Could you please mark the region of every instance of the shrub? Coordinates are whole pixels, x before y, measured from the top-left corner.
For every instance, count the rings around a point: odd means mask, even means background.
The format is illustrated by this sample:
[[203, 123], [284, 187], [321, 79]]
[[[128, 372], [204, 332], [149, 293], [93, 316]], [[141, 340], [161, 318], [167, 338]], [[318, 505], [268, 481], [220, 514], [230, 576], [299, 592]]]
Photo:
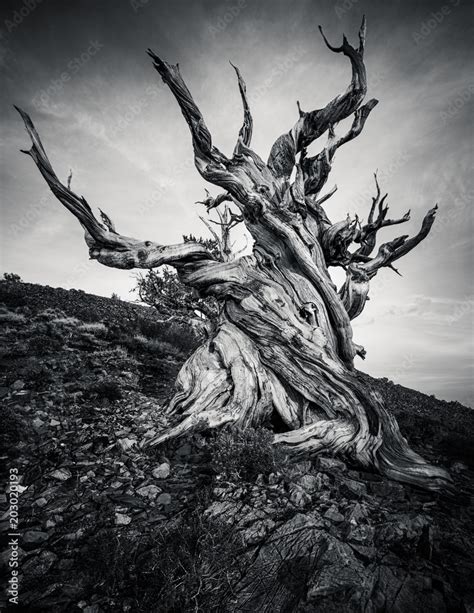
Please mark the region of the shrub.
[[265, 428], [254, 429], [250, 428], [245, 430], [233, 429], [228, 431], [224, 430], [215, 435], [209, 447], [212, 465], [215, 472], [227, 479], [240, 478], [252, 482], [259, 474], [268, 475], [276, 470], [276, 466], [283, 458], [282, 452], [273, 445], [273, 433]]
[[22, 323], [25, 321], [25, 316], [22, 314], [17, 313], [10, 311], [2, 311], [4, 312], [0, 312], [0, 323], [9, 323], [13, 324]]
[[99, 337], [104, 338], [107, 334], [107, 328], [104, 323], [98, 322], [89, 322], [87, 323], [82, 323], [78, 328], [79, 332], [89, 333]]
[[142, 335], [151, 339], [156, 339], [174, 346], [177, 349], [184, 354], [188, 354], [198, 346], [200, 340], [191, 326], [182, 322], [172, 321], [163, 321], [146, 318], [139, 318], [138, 323], [139, 329]]
[[55, 319], [52, 320], [52, 323], [60, 326], [69, 327], [74, 327], [80, 324], [79, 320], [77, 318], [67, 316], [69, 317], [59, 317]]
[[63, 345], [62, 341], [57, 338], [44, 334], [38, 334], [29, 339], [28, 344], [30, 350], [35, 353], [41, 355], [51, 352], [57, 351], [61, 349]]
[[15, 273], [4, 273], [3, 278], [3, 280], [8, 282], [15, 283], [21, 283], [22, 281], [21, 276]]
[[91, 591], [120, 602], [125, 598], [133, 602], [132, 610], [138, 612], [161, 611], [171, 613], [189, 613], [197, 611], [224, 611], [232, 595], [232, 583], [238, 578], [240, 571], [239, 555], [242, 550], [242, 543], [234, 528], [205, 518], [197, 509], [189, 516], [176, 521], [165, 528], [161, 527], [148, 534], [137, 534], [132, 527], [120, 530], [116, 528], [104, 528], [88, 539], [81, 553], [81, 567], [85, 569], [85, 583]]
[[125, 342], [128, 348], [135, 351], [145, 351], [153, 354], [158, 357], [166, 357], [170, 356], [175, 357], [182, 357], [182, 352], [178, 347], [165, 341], [157, 339], [150, 339], [141, 335], [135, 335], [135, 336], [126, 340]]
[[118, 400], [122, 398], [123, 394], [121, 383], [119, 380], [112, 378], [104, 378], [90, 385], [86, 391], [86, 395], [95, 397], [98, 401], [106, 399], [110, 401]]

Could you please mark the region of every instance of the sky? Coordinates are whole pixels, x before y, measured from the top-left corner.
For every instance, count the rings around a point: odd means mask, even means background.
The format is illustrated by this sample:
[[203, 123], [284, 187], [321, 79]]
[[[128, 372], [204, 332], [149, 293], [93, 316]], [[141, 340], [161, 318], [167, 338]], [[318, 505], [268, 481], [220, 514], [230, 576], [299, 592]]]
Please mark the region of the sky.
[[[440, 210], [430, 236], [397, 264], [403, 278], [386, 268], [373, 281], [365, 313], [353, 322], [355, 341], [367, 348], [367, 360], [356, 365], [367, 372], [443, 398], [472, 405], [474, 291], [472, 282], [473, 248], [473, 119], [474, 80], [472, 68], [473, 4], [465, 0], [392, 0], [388, 2], [357, 0], [232, 0], [224, 1], [98, 0], [92, 1], [21, 0], [3, 3], [0, 24], [1, 183], [2, 223], [1, 270], [18, 273], [26, 281], [134, 299], [132, 272], [109, 269], [89, 260], [79, 223], [52, 196], [31, 160], [18, 151], [30, 144], [13, 104], [20, 106], [33, 117], [56, 173], [65, 180], [72, 169], [72, 188], [108, 213], [121, 233], [166, 244], [180, 242], [183, 234], [208, 235], [199, 218], [205, 183], [194, 168], [189, 132], [173, 97], [157, 76], [145, 51], [149, 47], [166, 60], [178, 64], [219, 148], [230, 154], [241, 124], [240, 97], [230, 61], [237, 65], [245, 78], [254, 122], [253, 148], [265, 159], [274, 140], [296, 122], [298, 99], [304, 111], [319, 108], [346, 88], [351, 74], [348, 59], [327, 50], [316, 27], [321, 24], [331, 42], [339, 43], [343, 32], [354, 41], [364, 12], [368, 23], [366, 62], [370, 97], [380, 99], [361, 135], [338, 151], [328, 186], [339, 185], [325, 210], [334, 222], [354, 214], [366, 217], [374, 190], [373, 173], [377, 168], [382, 189], [387, 192], [392, 217], [411, 209], [411, 220], [402, 227], [384, 229], [382, 240], [417, 232], [425, 212], [437, 202]], [[309, 152], [316, 153], [324, 144], [318, 139]], [[236, 235], [236, 247], [245, 245], [242, 233]]]

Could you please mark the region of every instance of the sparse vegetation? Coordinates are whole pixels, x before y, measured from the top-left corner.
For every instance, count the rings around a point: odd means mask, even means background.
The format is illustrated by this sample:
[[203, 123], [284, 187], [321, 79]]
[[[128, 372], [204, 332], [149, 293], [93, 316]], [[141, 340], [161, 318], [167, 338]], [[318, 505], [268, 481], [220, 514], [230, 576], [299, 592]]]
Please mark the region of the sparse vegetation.
[[280, 468], [283, 457], [282, 452], [273, 445], [273, 433], [265, 428], [254, 429], [249, 428], [244, 430], [236, 429], [220, 431], [214, 438], [210, 446], [210, 452], [212, 459], [212, 465], [216, 473], [225, 479], [242, 479], [252, 481], [260, 474], [267, 476]]

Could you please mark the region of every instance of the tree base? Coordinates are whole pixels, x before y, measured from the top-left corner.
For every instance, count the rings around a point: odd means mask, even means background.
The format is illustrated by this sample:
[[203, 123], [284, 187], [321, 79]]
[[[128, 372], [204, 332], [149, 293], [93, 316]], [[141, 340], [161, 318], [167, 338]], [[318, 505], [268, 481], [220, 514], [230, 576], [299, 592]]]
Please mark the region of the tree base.
[[[401, 433], [395, 418], [388, 413], [379, 395], [366, 387], [352, 371], [346, 371], [337, 386], [340, 396], [343, 382], [347, 398], [347, 407], [338, 406], [340, 398], [335, 398], [329, 416], [327, 407], [319, 407], [301, 393], [284, 384], [271, 367], [262, 361], [260, 354], [252, 340], [232, 323], [227, 321], [221, 324], [215, 336], [198, 349], [183, 365], [176, 382], [177, 392], [167, 408], [167, 413], [176, 420], [175, 425], [146, 443], [147, 447], [157, 445], [198, 429], [211, 429], [231, 424], [238, 428], [257, 427], [273, 419], [282, 424], [286, 431], [275, 434], [274, 442], [290, 452], [312, 454], [323, 452], [341, 456], [366, 468], [374, 468], [390, 479], [436, 491], [448, 488], [452, 479], [444, 469], [430, 464], [411, 449]], [[302, 389], [309, 374], [302, 372]], [[334, 379], [329, 384], [334, 387]]]

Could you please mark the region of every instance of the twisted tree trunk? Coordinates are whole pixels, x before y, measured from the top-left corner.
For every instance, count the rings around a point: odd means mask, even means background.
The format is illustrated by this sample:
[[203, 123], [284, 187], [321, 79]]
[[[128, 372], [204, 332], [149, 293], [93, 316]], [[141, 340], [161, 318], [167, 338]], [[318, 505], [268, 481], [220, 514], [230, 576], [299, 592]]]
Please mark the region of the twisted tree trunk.
[[[358, 135], [377, 101], [371, 100], [361, 107], [367, 86], [364, 62], [365, 20], [360, 30], [358, 48], [352, 47], [344, 36], [341, 47], [327, 47], [350, 58], [353, 76], [347, 90], [320, 110], [302, 112], [295, 126], [276, 140], [266, 164], [250, 147], [252, 123], [244, 81], [236, 68], [244, 109], [244, 121], [232, 158], [228, 158], [213, 145], [209, 131], [176, 66], [169, 65], [151, 52], [155, 67], [174, 95], [191, 130], [197, 170], [206, 180], [224, 189], [224, 193], [204, 201], [209, 210], [228, 200], [234, 204], [254, 241], [252, 255], [232, 260], [224, 248], [217, 259], [202, 244], [189, 242], [173, 246], [164, 246], [119, 235], [108, 217], [102, 213], [102, 223], [95, 218], [88, 204], [60, 182], [53, 170], [30, 118], [20, 110], [34, 145], [29, 153], [58, 199], [77, 217], [85, 229], [91, 257], [108, 266], [120, 268], [153, 268], [166, 263], [175, 267], [182, 281], [198, 290], [202, 296], [213, 296], [220, 302], [220, 314], [207, 341], [187, 360], [178, 377], [176, 394], [167, 410], [176, 417], [176, 425], [150, 442], [155, 445], [203, 425], [213, 428], [230, 422], [241, 427], [255, 426], [276, 415], [283, 431], [275, 435], [275, 441], [301, 452], [326, 450], [341, 453], [366, 466], [374, 467], [392, 479], [440, 490], [450, 479], [445, 470], [428, 464], [408, 447], [393, 417], [388, 414], [380, 398], [364, 386], [354, 370], [353, 361], [356, 355], [364, 357], [366, 351], [352, 340], [351, 320], [363, 311], [369, 288], [369, 281], [381, 267], [393, 267], [393, 262], [413, 248], [426, 236], [434, 220], [435, 208], [426, 215], [419, 234], [408, 240], [405, 235], [381, 246], [376, 256], [371, 257], [378, 229], [408, 220], [409, 214], [398, 220], [386, 220], [387, 209], [378, 185], [366, 225], [357, 219], [331, 223], [322, 206], [335, 190], [318, 198], [326, 182], [336, 150]], [[323, 151], [310, 159], [306, 155], [306, 146], [327, 131], [329, 140]], [[330, 278], [329, 266], [343, 266], [347, 278], [339, 293]], [[348, 133], [337, 139], [334, 125], [352, 114], [354, 120]], [[353, 243], [359, 245], [355, 251], [348, 250]], [[289, 180], [296, 166], [296, 178]]]

